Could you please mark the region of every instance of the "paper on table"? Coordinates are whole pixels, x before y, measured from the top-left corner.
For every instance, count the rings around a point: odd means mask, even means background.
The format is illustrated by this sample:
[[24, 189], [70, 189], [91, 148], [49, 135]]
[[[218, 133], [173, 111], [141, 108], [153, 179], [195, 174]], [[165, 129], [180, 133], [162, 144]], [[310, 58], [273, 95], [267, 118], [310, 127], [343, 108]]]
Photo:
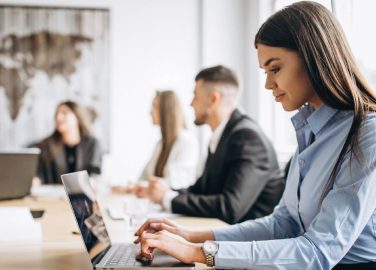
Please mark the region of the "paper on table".
[[183, 215], [171, 213], [162, 211], [163, 212], [156, 212], [148, 213], [147, 218], [173, 218], [182, 216]]
[[149, 212], [147, 216], [149, 218], [172, 218], [182, 216], [182, 215], [164, 211], [160, 204], [151, 204]]
[[41, 225], [33, 220], [30, 211], [27, 207], [0, 207], [0, 215], [2, 218], [2, 222], [0, 222], [0, 244], [4, 244], [4, 242], [21, 241], [23, 242], [28, 241], [42, 241], [42, 236]]
[[[183, 215], [162, 211], [164, 210], [160, 207], [160, 206], [156, 204], [152, 204], [147, 215], [147, 218], [173, 218], [178, 217]], [[111, 205], [107, 205], [107, 211], [111, 219], [116, 220], [122, 220], [124, 217], [123, 209], [121, 204], [113, 204]]]
[[52, 197], [65, 198], [66, 196], [66, 194], [63, 186], [61, 185], [42, 185], [38, 186], [32, 187], [31, 191], [31, 195], [35, 197]]

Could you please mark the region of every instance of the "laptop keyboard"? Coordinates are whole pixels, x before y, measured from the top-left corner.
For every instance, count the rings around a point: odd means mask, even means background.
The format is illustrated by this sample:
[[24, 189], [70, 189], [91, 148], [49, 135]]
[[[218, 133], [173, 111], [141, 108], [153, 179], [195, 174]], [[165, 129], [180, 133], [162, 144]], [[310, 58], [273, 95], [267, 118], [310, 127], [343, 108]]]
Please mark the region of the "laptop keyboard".
[[135, 259], [136, 256], [139, 252], [139, 246], [135, 245], [119, 245], [114, 247], [115, 248], [106, 263], [106, 266], [134, 266], [138, 265], [140, 266], [143, 264]]

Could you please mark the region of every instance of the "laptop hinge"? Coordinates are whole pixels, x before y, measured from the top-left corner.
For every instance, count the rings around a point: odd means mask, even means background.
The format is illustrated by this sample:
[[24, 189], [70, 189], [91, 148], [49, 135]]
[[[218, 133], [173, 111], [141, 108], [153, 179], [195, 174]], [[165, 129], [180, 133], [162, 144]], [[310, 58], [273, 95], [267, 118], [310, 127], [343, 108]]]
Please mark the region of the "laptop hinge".
[[95, 267], [98, 263], [99, 265], [99, 263], [109, 250], [112, 246], [113, 245], [109, 245], [108, 247], [97, 255], [91, 260], [92, 262], [93, 267]]

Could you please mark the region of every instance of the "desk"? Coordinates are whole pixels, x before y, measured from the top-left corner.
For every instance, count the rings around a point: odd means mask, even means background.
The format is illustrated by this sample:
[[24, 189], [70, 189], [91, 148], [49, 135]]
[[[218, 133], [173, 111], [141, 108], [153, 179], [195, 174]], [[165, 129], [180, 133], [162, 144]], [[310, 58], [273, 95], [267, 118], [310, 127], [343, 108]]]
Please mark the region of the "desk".
[[[93, 269], [85, 251], [80, 235], [76, 235], [71, 232], [77, 231], [77, 226], [70, 208], [69, 202], [65, 199], [61, 198], [34, 198], [28, 197], [22, 200], [5, 201], [0, 202], [0, 206], [26, 206], [32, 209], [45, 209], [44, 216], [38, 220], [41, 224], [42, 228], [43, 241], [41, 243], [29, 244], [16, 243], [10, 245], [0, 244], [0, 270], [19, 270], [54, 269], [58, 270], [73, 269]], [[114, 221], [109, 218], [100, 200], [99, 200], [104, 219], [112, 241], [117, 242], [126, 241], [128, 236], [125, 231], [125, 226], [122, 221]], [[173, 219], [179, 224], [193, 228], [201, 229], [210, 228], [221, 226], [226, 226], [226, 223], [216, 219], [204, 218], [181, 217]]]

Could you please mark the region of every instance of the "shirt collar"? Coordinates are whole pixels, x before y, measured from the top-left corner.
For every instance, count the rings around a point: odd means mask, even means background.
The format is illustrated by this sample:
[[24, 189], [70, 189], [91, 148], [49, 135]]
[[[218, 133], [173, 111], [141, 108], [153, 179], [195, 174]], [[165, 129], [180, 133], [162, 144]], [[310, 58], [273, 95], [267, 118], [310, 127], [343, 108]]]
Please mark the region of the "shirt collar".
[[210, 140], [209, 147], [211, 153], [213, 153], [215, 152], [221, 137], [226, 126], [229, 120], [231, 115], [229, 115], [229, 116], [222, 120], [220, 124], [218, 126], [214, 131]]
[[328, 105], [322, 104], [319, 108], [315, 110], [312, 106], [308, 105], [304, 106], [299, 112], [292, 117], [291, 120], [296, 130], [297, 130], [308, 124], [313, 133], [316, 135], [334, 115], [338, 110], [327, 106]]

